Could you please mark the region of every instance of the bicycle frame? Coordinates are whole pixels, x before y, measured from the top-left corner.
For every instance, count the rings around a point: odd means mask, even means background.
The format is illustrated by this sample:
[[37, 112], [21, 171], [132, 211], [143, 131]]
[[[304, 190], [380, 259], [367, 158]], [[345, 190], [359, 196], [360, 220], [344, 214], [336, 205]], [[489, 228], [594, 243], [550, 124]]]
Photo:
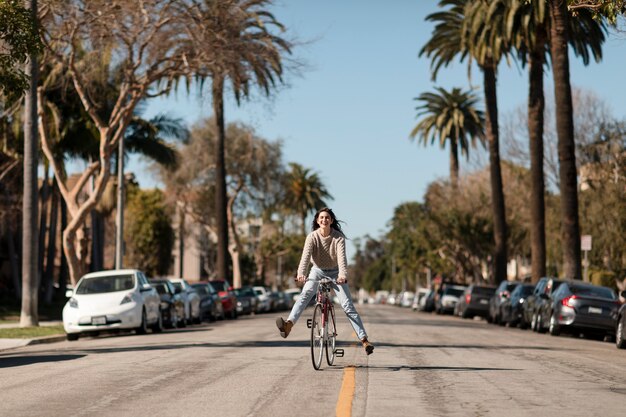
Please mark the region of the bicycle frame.
[[[336, 349], [336, 335], [337, 337], [334, 309], [330, 296], [331, 286], [332, 280], [325, 278], [320, 281], [316, 296], [316, 303], [313, 314], [313, 318], [307, 320], [307, 327], [311, 328], [311, 350], [314, 369], [319, 370], [322, 360], [323, 351], [325, 350], [328, 365], [332, 367], [335, 357], [343, 357], [344, 353], [343, 349]], [[317, 322], [318, 311], [320, 316], [320, 323]]]

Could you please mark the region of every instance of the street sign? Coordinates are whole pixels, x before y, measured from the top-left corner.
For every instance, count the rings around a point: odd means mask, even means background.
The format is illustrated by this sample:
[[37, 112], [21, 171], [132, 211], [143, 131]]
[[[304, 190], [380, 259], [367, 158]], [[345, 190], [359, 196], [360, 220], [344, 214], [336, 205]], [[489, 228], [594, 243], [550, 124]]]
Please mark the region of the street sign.
[[581, 238], [581, 250], [586, 251], [590, 251], [592, 247], [592, 236], [590, 235], [582, 235]]

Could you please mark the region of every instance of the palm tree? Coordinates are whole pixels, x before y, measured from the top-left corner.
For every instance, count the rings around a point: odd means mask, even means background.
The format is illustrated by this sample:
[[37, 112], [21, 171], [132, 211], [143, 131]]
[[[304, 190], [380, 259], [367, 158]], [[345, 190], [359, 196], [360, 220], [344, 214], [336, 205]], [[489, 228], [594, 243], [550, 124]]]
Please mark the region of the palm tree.
[[[25, 74], [28, 79], [28, 87], [25, 97], [24, 124], [23, 200], [22, 259], [22, 301], [20, 323], [20, 327], [38, 326], [39, 322], [38, 315], [38, 243], [38, 184], [37, 180], [38, 152], [37, 86], [38, 80], [38, 58], [36, 53], [30, 52]], [[37, 0], [29, 0], [28, 7], [30, 14], [30, 27], [37, 28]]]
[[423, 103], [415, 108], [418, 112], [417, 117], [423, 117], [410, 134], [413, 139], [419, 135], [421, 141], [424, 145], [433, 144], [438, 140], [441, 148], [445, 148], [447, 141], [450, 146], [450, 180], [454, 187], [458, 186], [459, 169], [458, 150], [467, 157], [470, 145], [475, 148], [476, 138], [483, 140], [484, 136], [483, 126], [484, 122], [484, 116], [482, 111], [476, 108], [478, 97], [470, 91], [463, 91], [459, 88], [453, 88], [451, 92], [437, 86], [434, 93], [429, 92], [423, 93], [416, 99]]
[[301, 233], [306, 236], [306, 217], [311, 213], [323, 207], [327, 206], [325, 199], [333, 199], [317, 174], [297, 163], [290, 163], [290, 172], [288, 172], [286, 179], [286, 187], [285, 206], [300, 216], [301, 222]]
[[192, 71], [201, 81], [200, 87], [208, 76], [212, 80], [211, 92], [217, 140], [215, 146], [216, 191], [215, 210], [217, 221], [217, 277], [227, 277], [228, 235], [225, 153], [224, 91], [229, 81], [237, 103], [249, 96], [252, 87], [256, 85], [268, 96], [278, 80], [282, 81], [283, 68], [282, 55], [291, 51], [290, 43], [272, 32], [274, 28], [281, 32], [286, 30], [267, 9], [272, 4], [271, 0], [225, 0], [219, 1], [205, 0], [201, 2], [196, 2], [184, 10], [190, 19], [186, 29], [191, 40], [188, 45], [189, 51], [186, 57]]
[[[516, 47], [518, 60], [524, 65], [528, 63], [529, 73], [528, 125], [529, 135], [531, 184], [531, 195], [530, 204], [531, 220], [530, 224], [531, 248], [532, 281], [536, 282], [546, 274], [545, 208], [544, 194], [545, 190], [543, 163], [543, 130], [545, 101], [543, 87], [543, 78], [550, 33], [550, 13], [546, 9], [546, 3], [542, 1], [528, 3], [517, 0], [503, 0], [508, 8], [508, 36]], [[601, 59], [601, 46], [604, 40], [605, 28], [603, 22], [598, 20], [587, 10], [579, 10], [576, 18], [569, 19], [570, 36], [569, 41], [575, 54], [582, 57], [584, 64], [588, 64], [591, 54], [597, 62]]]
[[491, 15], [493, 19], [502, 19], [502, 13], [493, 13], [486, 0], [475, 0], [467, 2], [463, 0], [440, 0], [439, 7], [448, 9], [428, 15], [426, 20], [437, 22], [431, 37], [420, 51], [420, 56], [424, 54], [431, 59], [431, 69], [434, 80], [441, 66], [446, 66], [458, 56], [462, 62], [468, 55], [478, 64], [483, 74], [483, 85], [486, 104], [486, 124], [485, 135], [488, 142], [495, 246], [493, 264], [494, 276], [496, 283], [506, 279], [507, 246], [507, 233], [504, 196], [499, 151], [499, 135], [496, 84], [496, 72], [498, 63], [507, 52], [509, 45], [503, 41], [503, 26], [500, 20], [487, 20], [487, 16]]

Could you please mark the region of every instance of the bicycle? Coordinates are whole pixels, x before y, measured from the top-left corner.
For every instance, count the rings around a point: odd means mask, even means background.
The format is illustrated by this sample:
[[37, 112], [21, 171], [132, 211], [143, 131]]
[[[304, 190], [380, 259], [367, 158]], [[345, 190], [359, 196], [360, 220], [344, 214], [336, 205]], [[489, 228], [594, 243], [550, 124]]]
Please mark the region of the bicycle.
[[314, 309], [312, 318], [307, 320], [307, 327], [311, 329], [311, 353], [313, 366], [315, 370], [320, 370], [325, 350], [327, 365], [332, 366], [336, 357], [344, 357], [344, 349], [336, 349], [336, 340], [337, 334], [334, 307], [330, 295], [332, 280], [325, 278], [320, 281], [316, 296], [316, 303]]

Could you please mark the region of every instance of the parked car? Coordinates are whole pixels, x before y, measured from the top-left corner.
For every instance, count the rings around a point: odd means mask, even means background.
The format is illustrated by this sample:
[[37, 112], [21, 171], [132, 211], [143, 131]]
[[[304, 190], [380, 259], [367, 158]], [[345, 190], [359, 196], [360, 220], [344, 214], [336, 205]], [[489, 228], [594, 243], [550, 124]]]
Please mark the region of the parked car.
[[509, 298], [503, 301], [500, 307], [500, 324], [509, 326], [510, 327], [515, 327], [520, 323], [523, 312], [523, 306], [526, 301], [526, 298], [532, 294], [535, 286], [534, 284], [520, 284], [514, 289]]
[[[626, 349], [626, 304], [622, 304], [618, 312], [616, 319], [616, 347], [619, 349]], [[626, 291], [622, 291], [620, 294], [622, 299], [626, 299]]]
[[151, 286], [143, 273], [135, 269], [95, 272], [84, 275], [73, 290], [68, 290], [66, 294], [69, 298], [63, 309], [63, 324], [68, 340], [77, 340], [82, 334], [98, 332], [104, 330], [134, 329], [138, 334], [145, 334], [150, 326], [153, 332], [161, 332], [163, 324], [160, 309], [160, 299], [156, 290]]
[[441, 294], [436, 298], [435, 305], [435, 309], [438, 314], [452, 314], [454, 311], [456, 305], [459, 301], [459, 297], [462, 295], [466, 288], [465, 286], [444, 284], [442, 287]]
[[273, 310], [273, 302], [271, 296], [271, 292], [268, 287], [262, 286], [254, 286], [253, 289], [258, 297], [259, 303], [259, 312], [269, 312]]
[[412, 307], [414, 296], [415, 298], [415, 293], [411, 291], [403, 291], [400, 295], [400, 301], [399, 305], [402, 307], [408, 308]]
[[489, 304], [490, 298], [494, 295], [496, 288], [492, 286], [490, 286], [471, 284], [464, 292], [457, 305], [457, 314], [463, 318], [472, 318], [476, 316], [484, 317], [488, 317], [489, 313]]
[[301, 288], [291, 288], [284, 290], [284, 292], [287, 296], [291, 298], [291, 308], [295, 302], [297, 298], [301, 293]]
[[218, 319], [224, 319], [224, 312], [221, 300], [218, 293], [209, 282], [199, 282], [191, 284], [192, 287], [200, 297], [200, 311], [202, 320], [214, 321]]
[[[526, 299], [522, 311], [523, 311], [519, 326], [522, 330], [531, 327], [534, 318], [536, 324], [536, 319], [537, 307], [543, 302], [540, 298], [540, 294], [546, 292], [546, 287], [550, 286], [551, 289], [555, 284], [549, 282], [556, 279], [549, 277], [542, 277], [536, 283], [532, 293]], [[557, 280], [555, 281], [559, 282], [561, 281]]]
[[431, 289], [427, 295], [423, 297], [421, 301], [420, 300], [419, 310], [425, 312], [431, 312], [435, 310], [435, 298], [437, 294], [437, 290]]
[[236, 307], [237, 301], [236, 296], [230, 283], [226, 280], [212, 280], [208, 282], [215, 288], [218, 293], [222, 302], [224, 313], [231, 319], [237, 319], [237, 312]]
[[412, 306], [413, 311], [417, 311], [419, 309], [420, 303], [423, 298], [427, 296], [430, 291], [429, 289], [425, 288], [419, 288], [413, 299]]
[[490, 299], [489, 304], [489, 314], [486, 320], [491, 323], [500, 323], [500, 306], [503, 301], [509, 298], [511, 293], [520, 283], [515, 281], [503, 280], [499, 285], [493, 295]]
[[615, 324], [618, 311], [621, 305], [615, 292], [610, 288], [577, 281], [567, 281], [562, 283], [553, 294], [549, 308], [545, 310], [541, 320], [549, 324], [549, 333], [554, 336], [558, 336], [561, 332], [583, 331], [581, 332], [595, 333], [612, 337], [615, 333], [616, 328]]
[[554, 293], [564, 281], [551, 278], [546, 283], [546, 285], [543, 291], [539, 293], [539, 297], [535, 299], [534, 313], [531, 319], [531, 329], [536, 332], [543, 333], [548, 330], [549, 320], [549, 316], [546, 312], [550, 307], [552, 300], [552, 296]]
[[256, 312], [258, 300], [253, 288], [249, 286], [245, 286], [234, 290], [237, 300], [237, 305], [236, 309], [238, 314], [251, 314]]
[[181, 278], [170, 278], [169, 281], [173, 284], [176, 289], [176, 291], [181, 293], [185, 306], [185, 319], [188, 324], [197, 323], [199, 324], [202, 321], [200, 307], [200, 297], [186, 280]]
[[157, 291], [160, 297], [160, 304], [163, 321], [165, 327], [173, 328], [176, 327], [183, 327], [186, 325], [184, 317], [184, 302], [181, 294], [177, 294], [174, 285], [166, 279], [150, 279], [149, 282]]

